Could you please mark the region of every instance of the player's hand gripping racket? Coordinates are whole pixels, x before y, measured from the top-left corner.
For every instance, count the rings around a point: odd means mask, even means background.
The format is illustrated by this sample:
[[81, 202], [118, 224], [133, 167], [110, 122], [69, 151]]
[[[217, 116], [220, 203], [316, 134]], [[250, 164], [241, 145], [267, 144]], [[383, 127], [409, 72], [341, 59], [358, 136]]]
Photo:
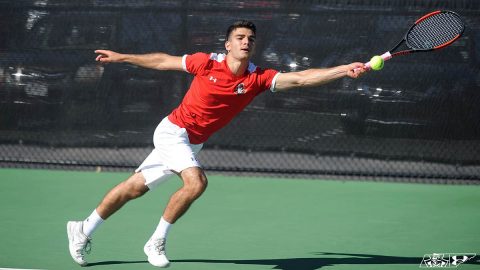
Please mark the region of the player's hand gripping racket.
[[[458, 39], [464, 33], [465, 26], [459, 15], [451, 11], [436, 11], [425, 15], [417, 20], [410, 28], [402, 40], [392, 49], [381, 55], [381, 58], [385, 61], [397, 56], [418, 52], [426, 52], [441, 49], [451, 44]], [[371, 62], [367, 62], [364, 67], [367, 71], [371, 69]], [[400, 50], [402, 44], [402, 45], [403, 50]]]

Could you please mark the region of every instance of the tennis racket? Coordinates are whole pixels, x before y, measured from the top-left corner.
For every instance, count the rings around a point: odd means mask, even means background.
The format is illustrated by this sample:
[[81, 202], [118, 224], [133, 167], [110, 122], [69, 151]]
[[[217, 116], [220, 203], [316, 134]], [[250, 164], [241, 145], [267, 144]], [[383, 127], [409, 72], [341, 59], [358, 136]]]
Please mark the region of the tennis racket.
[[[381, 55], [382, 59], [385, 61], [389, 60], [394, 57], [419, 52], [428, 52], [444, 48], [450, 45], [458, 39], [464, 33], [465, 26], [459, 15], [457, 13], [450, 11], [440, 11], [442, 10], [429, 13], [420, 18], [413, 24], [399, 43], [390, 50]], [[370, 62], [366, 62], [364, 68], [370, 71], [371, 67]]]

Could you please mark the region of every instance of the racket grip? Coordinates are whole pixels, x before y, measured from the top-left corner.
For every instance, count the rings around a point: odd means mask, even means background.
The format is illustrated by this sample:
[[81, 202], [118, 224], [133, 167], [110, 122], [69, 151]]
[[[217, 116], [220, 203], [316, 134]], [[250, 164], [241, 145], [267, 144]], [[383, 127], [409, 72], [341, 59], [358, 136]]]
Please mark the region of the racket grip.
[[[390, 52], [387, 52], [379, 56], [384, 60], [385, 61], [386, 61], [392, 58], [392, 56]], [[364, 67], [367, 71], [371, 69], [371, 65], [370, 61], [366, 63], [365, 62]], [[355, 71], [360, 70], [358, 69], [360, 68], [356, 68], [356, 69], [353, 70]]]

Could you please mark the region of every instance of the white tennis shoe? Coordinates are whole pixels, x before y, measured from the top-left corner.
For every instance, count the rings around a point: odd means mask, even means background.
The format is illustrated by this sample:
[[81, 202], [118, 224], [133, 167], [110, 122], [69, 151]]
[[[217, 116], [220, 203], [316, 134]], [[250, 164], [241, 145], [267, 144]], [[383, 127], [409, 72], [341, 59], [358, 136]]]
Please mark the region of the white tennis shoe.
[[83, 221], [69, 221], [67, 224], [67, 232], [69, 243], [69, 248], [70, 254], [74, 261], [82, 266], [88, 265], [84, 257], [85, 253], [90, 253], [91, 247], [91, 238], [87, 237], [83, 232]]
[[144, 251], [148, 258], [149, 263], [155, 266], [164, 268], [169, 267], [170, 263], [167, 257], [166, 256], [165, 250], [166, 240], [163, 238], [158, 239], [150, 238], [147, 242], [144, 247]]

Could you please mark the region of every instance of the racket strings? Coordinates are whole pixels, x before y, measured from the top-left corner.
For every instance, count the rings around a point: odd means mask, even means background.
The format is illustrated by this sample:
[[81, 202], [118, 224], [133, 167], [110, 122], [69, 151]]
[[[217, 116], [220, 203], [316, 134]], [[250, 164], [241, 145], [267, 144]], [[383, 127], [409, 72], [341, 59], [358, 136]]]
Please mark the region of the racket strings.
[[409, 47], [416, 49], [431, 49], [445, 44], [455, 39], [458, 35], [462, 33], [464, 26], [462, 21], [455, 13], [440, 13], [427, 18], [413, 27], [407, 35], [406, 41]]

